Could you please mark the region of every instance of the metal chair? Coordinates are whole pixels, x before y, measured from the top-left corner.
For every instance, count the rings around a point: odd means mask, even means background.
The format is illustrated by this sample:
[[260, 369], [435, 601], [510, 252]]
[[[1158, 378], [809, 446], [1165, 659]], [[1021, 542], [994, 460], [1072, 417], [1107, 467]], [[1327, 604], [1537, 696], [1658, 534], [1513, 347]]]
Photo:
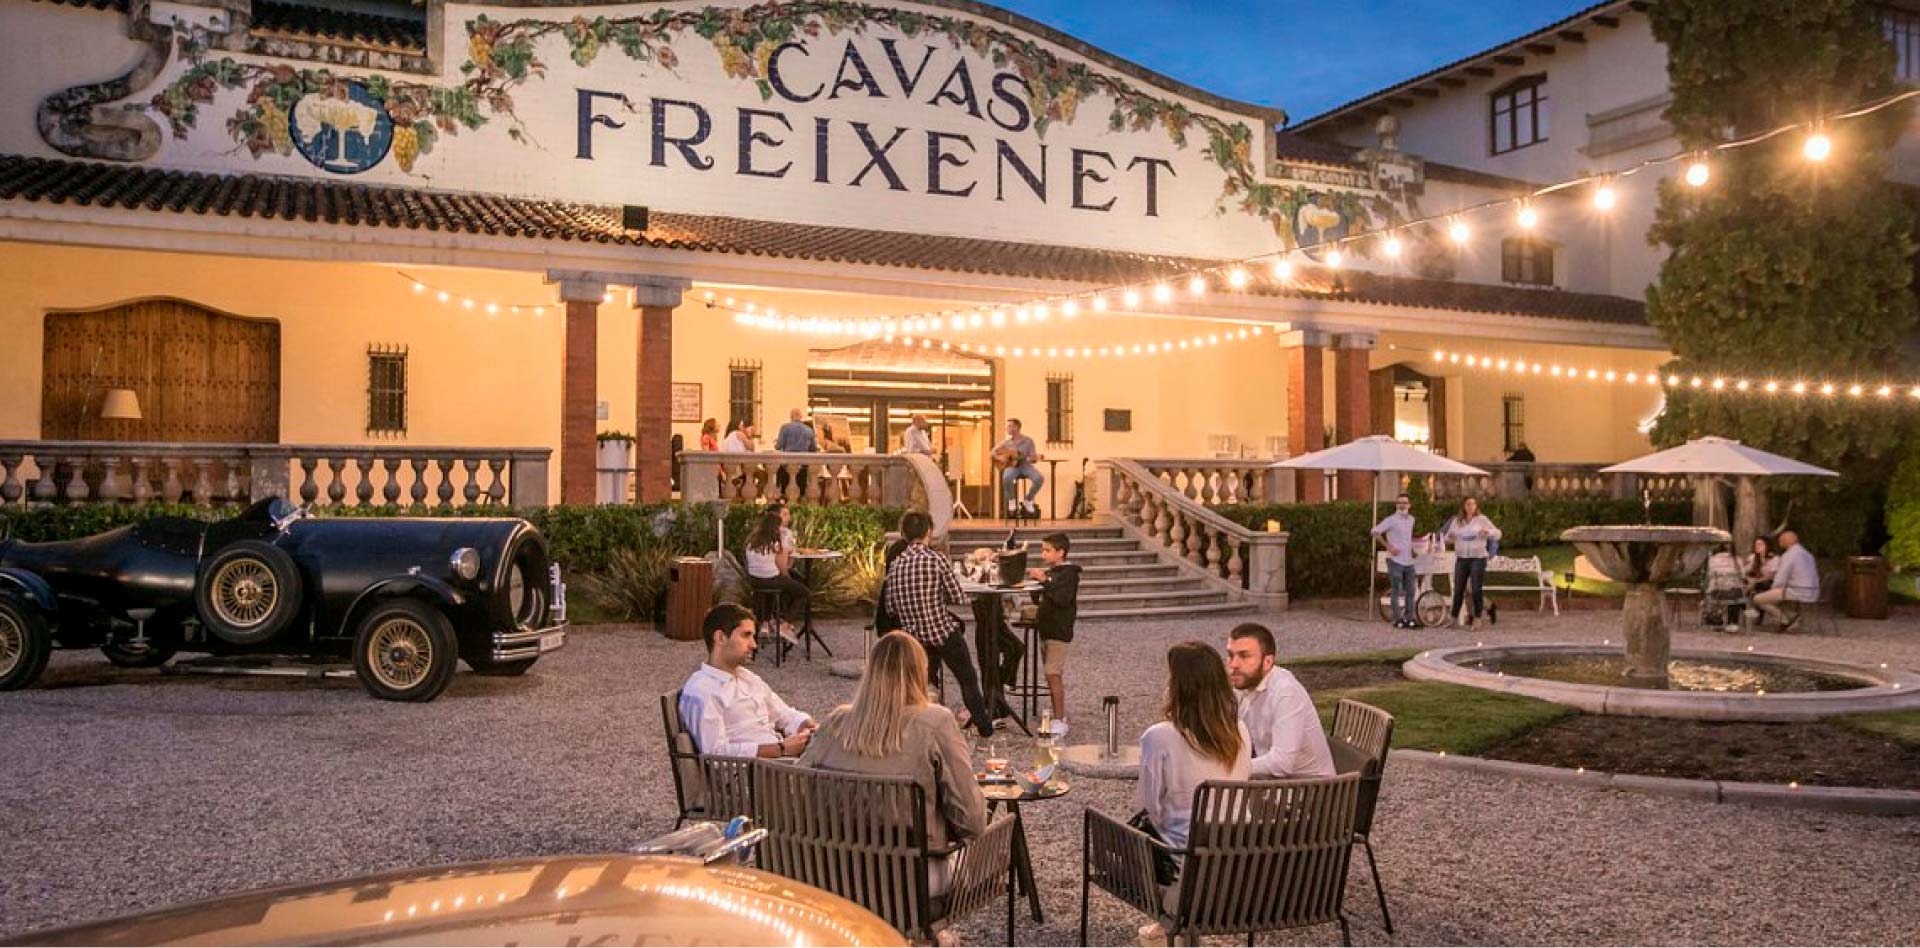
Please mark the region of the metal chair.
[[[1085, 810], [1080, 945], [1086, 945], [1090, 889], [1097, 886], [1157, 920], [1171, 939], [1245, 933], [1250, 945], [1255, 933], [1339, 922], [1343, 944], [1352, 944], [1343, 902], [1360, 781], [1358, 773], [1327, 778], [1283, 781], [1205, 782], [1196, 790], [1187, 849], [1173, 849], [1154, 837], [1092, 809]], [[1172, 892], [1164, 892], [1153, 876], [1156, 853], [1185, 858]]]
[[[937, 850], [928, 848], [925, 793], [914, 778], [836, 773], [765, 760], [755, 763], [756, 818], [768, 833], [759, 850], [761, 868], [831, 892], [869, 909], [901, 932], [932, 944], [936, 927], [963, 918], [1004, 894], [1007, 902], [1007, 944], [1014, 944], [1014, 896], [1011, 862], [1015, 817], [1006, 814], [990, 822], [983, 836]], [[937, 897], [931, 892], [932, 860], [959, 854], [949, 889]]]
[[678, 712], [682, 691], [660, 696], [661, 711], [677, 805], [676, 829], [689, 820], [714, 819], [722, 820], [741, 815], [752, 815], [754, 811], [752, 758], [700, 754], [692, 736], [684, 727]]
[[779, 623], [785, 620], [784, 592], [777, 588], [755, 588], [749, 579], [749, 586], [755, 626], [756, 643], [765, 642], [773, 649], [775, 667], [781, 667], [790, 643], [778, 633]]
[[1382, 881], [1378, 871], [1370, 837], [1394, 724], [1394, 717], [1378, 707], [1343, 698], [1336, 707], [1333, 728], [1328, 741], [1338, 774], [1359, 774], [1360, 784], [1354, 824], [1353, 841], [1364, 848], [1368, 866], [1382, 913], [1384, 930], [1390, 935], [1394, 932]]

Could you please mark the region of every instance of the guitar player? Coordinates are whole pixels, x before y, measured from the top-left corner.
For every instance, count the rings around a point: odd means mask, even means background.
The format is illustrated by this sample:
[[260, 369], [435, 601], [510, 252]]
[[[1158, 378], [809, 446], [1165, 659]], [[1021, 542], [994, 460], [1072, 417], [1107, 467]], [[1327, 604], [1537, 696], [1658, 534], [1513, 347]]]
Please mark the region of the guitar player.
[[[992, 455], [995, 466], [999, 469], [1003, 488], [1002, 495], [1012, 515], [1012, 505], [1017, 502], [1023, 505], [1027, 516], [1038, 517], [1038, 512], [1034, 502], [1044, 482], [1044, 478], [1033, 463], [1041, 457], [1033, 440], [1023, 434], [1021, 422], [1017, 419], [1009, 419], [1006, 425], [1007, 438], [995, 447]], [[1028, 493], [1023, 501], [1015, 498], [1017, 479], [1023, 476], [1029, 479]]]

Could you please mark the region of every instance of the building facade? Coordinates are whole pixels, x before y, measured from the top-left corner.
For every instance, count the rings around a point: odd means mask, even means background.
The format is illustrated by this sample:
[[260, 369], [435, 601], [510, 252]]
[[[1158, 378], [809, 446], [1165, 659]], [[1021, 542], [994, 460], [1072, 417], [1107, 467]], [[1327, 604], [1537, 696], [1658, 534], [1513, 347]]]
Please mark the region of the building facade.
[[[1660, 389], [1614, 382], [1649, 375], [1665, 358], [1626, 263], [1583, 253], [1532, 257], [1483, 238], [1455, 247], [1435, 225], [1407, 229], [1404, 249], [1333, 241], [1505, 197], [1551, 168], [1453, 151], [1411, 111], [1395, 126], [1325, 120], [1307, 136], [1281, 131], [1285, 114], [1195, 90], [1004, 10], [969, 1], [312, 3], [305, 0], [1, 0], [0, 276], [14, 291], [0, 307], [1, 498], [168, 495], [284, 463], [322, 497], [594, 500], [598, 433], [634, 435], [639, 499], [669, 496], [674, 440], [697, 452], [703, 420], [757, 422], [764, 449], [791, 408], [810, 413], [855, 453], [894, 452], [913, 413], [935, 422], [939, 460], [973, 508], [992, 504], [990, 449], [1014, 417], [1051, 460], [1061, 508], [1087, 459], [1275, 458], [1380, 431], [1471, 461], [1500, 460], [1524, 443], [1541, 462], [1609, 462], [1640, 452]], [[1308, 476], [1283, 492], [1306, 500], [1364, 490]], [[84, 474], [39, 488], [62, 465]]]

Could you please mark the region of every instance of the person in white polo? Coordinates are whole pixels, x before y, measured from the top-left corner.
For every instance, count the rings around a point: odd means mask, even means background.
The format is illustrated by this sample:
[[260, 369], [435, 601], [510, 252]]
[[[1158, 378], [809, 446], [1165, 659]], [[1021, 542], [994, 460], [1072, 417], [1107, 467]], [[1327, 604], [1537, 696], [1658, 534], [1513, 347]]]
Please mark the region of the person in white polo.
[[1243, 623], [1230, 632], [1227, 659], [1228, 678], [1236, 693], [1239, 717], [1252, 741], [1251, 776], [1289, 778], [1334, 776], [1335, 768], [1326, 735], [1308, 692], [1291, 673], [1275, 664], [1275, 641], [1269, 628], [1257, 623]]

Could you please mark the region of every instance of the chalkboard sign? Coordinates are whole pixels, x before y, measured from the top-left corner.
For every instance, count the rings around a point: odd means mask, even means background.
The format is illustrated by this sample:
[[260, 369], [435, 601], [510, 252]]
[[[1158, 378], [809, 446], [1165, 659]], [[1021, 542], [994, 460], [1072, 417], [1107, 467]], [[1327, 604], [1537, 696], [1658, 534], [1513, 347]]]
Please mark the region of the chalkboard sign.
[[674, 382], [671, 389], [671, 418], [673, 422], [702, 422], [702, 410], [703, 396], [701, 383], [688, 383]]
[[1104, 430], [1111, 432], [1126, 432], [1131, 430], [1131, 411], [1122, 409], [1105, 409], [1104, 414]]

